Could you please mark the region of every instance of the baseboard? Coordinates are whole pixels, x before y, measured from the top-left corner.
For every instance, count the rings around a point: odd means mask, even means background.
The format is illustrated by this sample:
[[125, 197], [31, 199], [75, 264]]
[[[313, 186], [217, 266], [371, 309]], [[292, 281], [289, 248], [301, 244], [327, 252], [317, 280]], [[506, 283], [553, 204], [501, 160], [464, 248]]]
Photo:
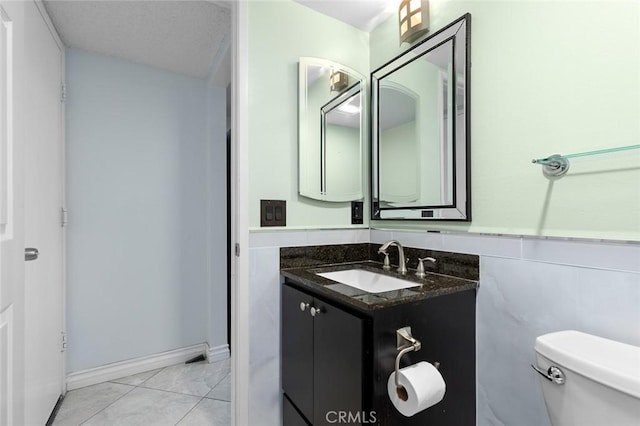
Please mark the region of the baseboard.
[[200, 355], [208, 356], [211, 349], [215, 350], [214, 356], [217, 356], [219, 347], [209, 349], [208, 344], [204, 343], [187, 347], [124, 361], [109, 364], [102, 366], [75, 372], [68, 374], [66, 378], [67, 386], [67, 390], [71, 390], [116, 379], [123, 377], [173, 365], [186, 361]]
[[226, 359], [230, 357], [230, 352], [228, 344], [219, 345], [214, 347], [209, 347], [207, 344], [207, 349], [206, 356], [209, 363], [210, 363]]

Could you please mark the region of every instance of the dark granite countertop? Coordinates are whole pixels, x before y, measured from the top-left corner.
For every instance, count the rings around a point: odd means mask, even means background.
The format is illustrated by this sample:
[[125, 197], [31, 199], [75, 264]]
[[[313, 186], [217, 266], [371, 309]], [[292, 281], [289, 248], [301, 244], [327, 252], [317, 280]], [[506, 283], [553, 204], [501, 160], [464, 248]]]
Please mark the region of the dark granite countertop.
[[[405, 275], [401, 275], [393, 270], [387, 271], [382, 268], [382, 263], [369, 260], [350, 262], [285, 268], [281, 269], [281, 275], [294, 281], [301, 287], [305, 288], [314, 293], [343, 303], [359, 310], [370, 311], [463, 291], [477, 289], [478, 281], [429, 272], [428, 271], [425, 278], [418, 278], [415, 274], [415, 270], [411, 270]], [[357, 268], [367, 270], [420, 284], [421, 286], [381, 293], [370, 293], [315, 274], [319, 272], [327, 272], [344, 270]]]

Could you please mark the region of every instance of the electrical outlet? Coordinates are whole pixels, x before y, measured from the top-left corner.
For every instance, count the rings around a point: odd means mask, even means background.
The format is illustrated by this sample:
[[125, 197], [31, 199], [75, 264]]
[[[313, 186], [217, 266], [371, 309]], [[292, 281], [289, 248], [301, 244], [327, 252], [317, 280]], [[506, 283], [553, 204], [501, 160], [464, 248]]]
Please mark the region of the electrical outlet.
[[363, 224], [363, 201], [352, 201], [351, 204], [351, 223], [354, 224]]

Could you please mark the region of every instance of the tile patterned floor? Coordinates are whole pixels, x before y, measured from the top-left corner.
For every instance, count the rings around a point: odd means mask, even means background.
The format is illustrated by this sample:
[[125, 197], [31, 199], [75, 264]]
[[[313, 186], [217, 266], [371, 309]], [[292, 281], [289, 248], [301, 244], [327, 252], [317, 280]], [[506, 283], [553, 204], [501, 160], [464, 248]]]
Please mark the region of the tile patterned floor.
[[68, 392], [52, 425], [56, 426], [98, 425], [119, 426], [230, 426], [230, 374], [229, 359], [209, 364], [207, 361], [189, 364], [181, 364], [146, 372], [75, 390]]

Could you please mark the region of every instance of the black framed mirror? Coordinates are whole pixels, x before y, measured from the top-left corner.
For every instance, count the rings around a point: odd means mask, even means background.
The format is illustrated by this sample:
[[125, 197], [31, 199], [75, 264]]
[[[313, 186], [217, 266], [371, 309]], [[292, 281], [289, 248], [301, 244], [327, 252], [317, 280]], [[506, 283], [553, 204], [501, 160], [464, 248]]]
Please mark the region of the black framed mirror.
[[470, 85], [470, 15], [466, 14], [371, 73], [371, 116], [372, 132], [371, 169], [372, 219], [396, 219], [471, 221], [470, 152], [470, 116], [469, 111]]

